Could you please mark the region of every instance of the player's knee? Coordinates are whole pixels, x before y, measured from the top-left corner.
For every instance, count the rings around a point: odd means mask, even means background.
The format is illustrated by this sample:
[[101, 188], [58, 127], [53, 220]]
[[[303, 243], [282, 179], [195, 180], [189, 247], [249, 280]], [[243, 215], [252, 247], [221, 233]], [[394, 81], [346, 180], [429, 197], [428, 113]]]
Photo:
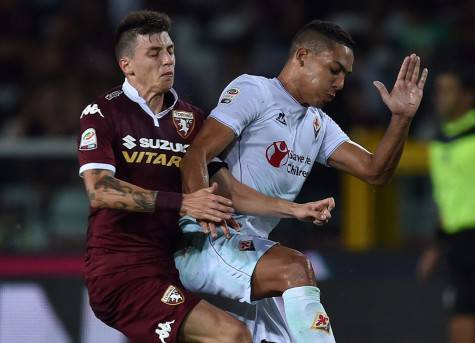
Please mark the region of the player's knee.
[[311, 263], [307, 257], [303, 254], [298, 252], [294, 252], [288, 257], [283, 265], [283, 270], [281, 274], [282, 280], [284, 284], [286, 289], [294, 287], [312, 285], [313, 287], [316, 283], [315, 275]]

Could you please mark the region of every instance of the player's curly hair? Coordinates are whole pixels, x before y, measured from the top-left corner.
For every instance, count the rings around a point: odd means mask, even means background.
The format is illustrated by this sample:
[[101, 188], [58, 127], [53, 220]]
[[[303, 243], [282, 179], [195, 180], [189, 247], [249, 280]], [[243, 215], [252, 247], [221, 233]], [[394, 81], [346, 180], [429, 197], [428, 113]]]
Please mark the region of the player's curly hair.
[[116, 31], [115, 40], [115, 54], [117, 59], [125, 55], [130, 55], [136, 42], [137, 35], [146, 35], [163, 32], [169, 32], [171, 28], [171, 20], [169, 16], [164, 13], [146, 10], [142, 10], [140, 11], [135, 11], [128, 14], [119, 25]]
[[293, 55], [298, 48], [304, 47], [316, 53], [330, 49], [335, 42], [346, 46], [354, 51], [355, 43], [351, 35], [338, 25], [327, 21], [317, 20], [313, 20], [302, 27], [294, 36], [291, 43], [290, 51], [290, 55]]

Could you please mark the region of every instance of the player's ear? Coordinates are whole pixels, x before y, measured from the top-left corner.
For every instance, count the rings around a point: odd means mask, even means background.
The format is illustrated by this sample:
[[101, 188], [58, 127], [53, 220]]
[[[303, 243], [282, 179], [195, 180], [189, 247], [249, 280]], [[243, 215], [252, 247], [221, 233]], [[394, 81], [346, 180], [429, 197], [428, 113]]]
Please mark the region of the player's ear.
[[120, 68], [124, 74], [125, 76], [129, 76], [134, 75], [133, 66], [132, 60], [125, 56], [124, 56], [120, 58], [118, 62]]
[[298, 64], [302, 67], [303, 67], [305, 62], [304, 61], [307, 56], [309, 52], [308, 49], [307, 49], [303, 47], [299, 47], [295, 52], [295, 54], [294, 56]]

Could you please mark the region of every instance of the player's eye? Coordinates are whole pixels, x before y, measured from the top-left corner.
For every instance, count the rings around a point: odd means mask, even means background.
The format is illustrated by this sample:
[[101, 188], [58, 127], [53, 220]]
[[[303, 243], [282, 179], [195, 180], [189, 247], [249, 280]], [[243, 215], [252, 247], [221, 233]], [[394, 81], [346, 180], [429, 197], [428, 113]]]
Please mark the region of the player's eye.
[[168, 47], [168, 53], [171, 55], [175, 54], [174, 53], [174, 47], [170, 47], [169, 49]]
[[334, 75], [338, 75], [340, 72], [340, 68], [330, 68], [330, 72]]

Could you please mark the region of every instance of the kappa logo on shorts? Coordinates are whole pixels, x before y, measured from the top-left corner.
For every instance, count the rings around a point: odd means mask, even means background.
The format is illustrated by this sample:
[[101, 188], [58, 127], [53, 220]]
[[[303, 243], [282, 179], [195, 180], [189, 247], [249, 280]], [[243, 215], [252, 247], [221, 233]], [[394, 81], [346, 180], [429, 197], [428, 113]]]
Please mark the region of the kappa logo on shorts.
[[184, 296], [180, 290], [176, 287], [172, 285], [170, 285], [164, 293], [161, 299], [162, 302], [168, 305], [175, 306], [185, 302], [185, 300]]
[[252, 240], [241, 240], [239, 243], [239, 250], [242, 251], [255, 251], [255, 248], [254, 244]]
[[172, 114], [173, 122], [178, 133], [182, 138], [186, 138], [190, 135], [193, 130], [195, 123], [194, 115], [192, 112], [180, 111], [173, 111]]
[[328, 316], [324, 313], [320, 312], [318, 312], [312, 324], [311, 328], [314, 329], [318, 330], [322, 330], [328, 333], [329, 333], [330, 329], [330, 320]]
[[171, 330], [172, 330], [171, 325], [176, 321], [174, 320], [171, 321], [163, 323], [159, 323], [155, 332], [158, 335], [161, 342], [162, 343], [166, 343], [166, 339], [169, 338]]

